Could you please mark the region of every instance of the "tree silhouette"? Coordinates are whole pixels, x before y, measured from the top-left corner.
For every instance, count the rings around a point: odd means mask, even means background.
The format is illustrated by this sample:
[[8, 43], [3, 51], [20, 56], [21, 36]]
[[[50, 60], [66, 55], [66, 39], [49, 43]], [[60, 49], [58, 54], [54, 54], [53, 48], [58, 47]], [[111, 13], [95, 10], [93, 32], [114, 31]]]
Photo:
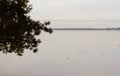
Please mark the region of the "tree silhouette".
[[40, 34], [42, 30], [43, 31], [47, 32], [52, 33], [52, 29], [47, 27], [50, 23], [49, 21], [44, 23], [42, 23], [38, 21], [32, 20], [28, 14], [32, 8], [31, 5], [27, 4], [30, 2], [27, 0], [0, 0], [0, 51], [7, 54], [8, 53], [13, 53], [13, 52], [18, 55], [21, 56], [23, 55], [25, 49], [27, 49], [32, 50], [35, 54], [38, 50], [38, 47], [37, 47], [40, 42], [41, 42], [40, 39], [37, 39], [36, 36]]

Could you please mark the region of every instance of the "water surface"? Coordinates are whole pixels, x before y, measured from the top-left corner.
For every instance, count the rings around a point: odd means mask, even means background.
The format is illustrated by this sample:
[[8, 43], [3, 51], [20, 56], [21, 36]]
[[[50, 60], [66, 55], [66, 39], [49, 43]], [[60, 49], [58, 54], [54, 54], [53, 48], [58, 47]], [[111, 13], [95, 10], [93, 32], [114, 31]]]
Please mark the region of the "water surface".
[[44, 41], [40, 44], [39, 48], [39, 52], [35, 54], [34, 55], [31, 51], [27, 50], [26, 51], [22, 57], [17, 57], [17, 56], [13, 54], [9, 54], [5, 55], [1, 53], [0, 54], [0, 62], [1, 60], [0, 67], [0, 75], [3, 76], [120, 76], [120, 31], [54, 31], [52, 35], [44, 33], [40, 36], [42, 41]]

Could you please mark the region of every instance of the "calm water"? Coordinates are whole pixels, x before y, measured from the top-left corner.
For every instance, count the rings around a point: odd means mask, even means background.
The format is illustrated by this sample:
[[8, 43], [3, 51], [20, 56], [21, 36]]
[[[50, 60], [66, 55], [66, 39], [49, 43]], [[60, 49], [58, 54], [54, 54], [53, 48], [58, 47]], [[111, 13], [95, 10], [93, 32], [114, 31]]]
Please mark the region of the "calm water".
[[31, 51], [27, 50], [26, 51], [22, 57], [17, 57], [16, 55], [12, 54], [13, 55], [9, 54], [5, 55], [1, 53], [0, 54], [0, 76], [120, 76], [120, 31], [54, 31], [54, 33], [52, 34], [43, 33], [41, 36], [41, 40], [44, 41], [40, 44], [39, 48], [39, 52], [35, 54], [34, 55]]

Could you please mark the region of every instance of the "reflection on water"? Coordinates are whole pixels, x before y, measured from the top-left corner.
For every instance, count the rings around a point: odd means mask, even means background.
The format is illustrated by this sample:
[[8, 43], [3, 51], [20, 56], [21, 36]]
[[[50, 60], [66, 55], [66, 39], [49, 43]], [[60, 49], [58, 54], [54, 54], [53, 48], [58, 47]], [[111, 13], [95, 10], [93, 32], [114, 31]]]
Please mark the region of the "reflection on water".
[[120, 31], [54, 31], [54, 33], [50, 35], [45, 33], [44, 32], [41, 36], [42, 44], [40, 44], [38, 53], [34, 54], [32, 52], [26, 51], [23, 57], [19, 57], [13, 54], [13, 55], [10, 54], [6, 55], [0, 54], [0, 62], [1, 60], [0, 67], [0, 76], [115, 76], [120, 76], [120, 51], [120, 46], [119, 48], [120, 42]]

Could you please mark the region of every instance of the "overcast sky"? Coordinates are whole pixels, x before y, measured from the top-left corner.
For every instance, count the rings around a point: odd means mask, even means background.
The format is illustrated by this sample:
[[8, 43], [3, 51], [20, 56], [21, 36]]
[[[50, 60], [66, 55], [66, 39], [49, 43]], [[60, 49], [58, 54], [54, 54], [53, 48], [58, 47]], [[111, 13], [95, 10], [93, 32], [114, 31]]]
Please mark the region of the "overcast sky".
[[31, 12], [32, 17], [39, 20], [42, 19], [54, 19], [52, 20], [58, 19], [69, 20], [67, 19], [72, 20], [120, 20], [120, 0], [30, 0], [33, 5], [33, 10]]

